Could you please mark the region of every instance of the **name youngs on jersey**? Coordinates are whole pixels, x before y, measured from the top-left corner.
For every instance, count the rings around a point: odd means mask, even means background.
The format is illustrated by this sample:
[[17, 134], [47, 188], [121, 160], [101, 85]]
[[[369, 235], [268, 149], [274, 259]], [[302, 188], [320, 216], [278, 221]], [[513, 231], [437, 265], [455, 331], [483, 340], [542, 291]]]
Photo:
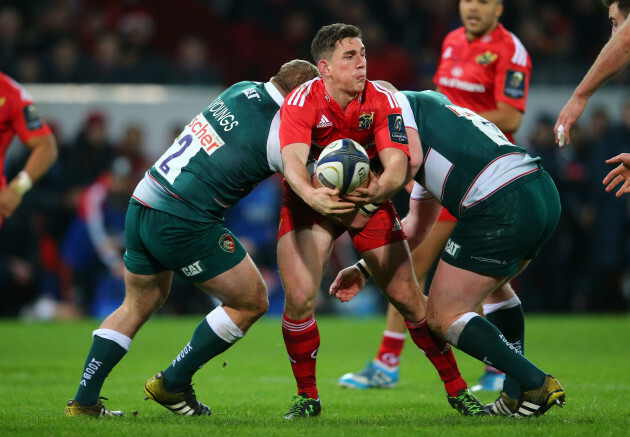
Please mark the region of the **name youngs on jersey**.
[[207, 109], [212, 115], [223, 128], [227, 132], [231, 130], [239, 124], [235, 117], [229, 110], [227, 106], [219, 96]]

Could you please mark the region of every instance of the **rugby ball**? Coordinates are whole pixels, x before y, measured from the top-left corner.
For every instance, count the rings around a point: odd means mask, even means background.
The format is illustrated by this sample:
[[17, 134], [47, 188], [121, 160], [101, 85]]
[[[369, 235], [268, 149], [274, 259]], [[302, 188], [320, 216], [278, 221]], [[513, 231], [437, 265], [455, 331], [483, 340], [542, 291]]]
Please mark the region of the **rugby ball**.
[[333, 142], [324, 148], [319, 157], [316, 168], [316, 176], [318, 180], [323, 186], [334, 189], [339, 189], [341, 194], [349, 193], [364, 183], [368, 176], [370, 167], [367, 153], [361, 145], [350, 139], [341, 139]]

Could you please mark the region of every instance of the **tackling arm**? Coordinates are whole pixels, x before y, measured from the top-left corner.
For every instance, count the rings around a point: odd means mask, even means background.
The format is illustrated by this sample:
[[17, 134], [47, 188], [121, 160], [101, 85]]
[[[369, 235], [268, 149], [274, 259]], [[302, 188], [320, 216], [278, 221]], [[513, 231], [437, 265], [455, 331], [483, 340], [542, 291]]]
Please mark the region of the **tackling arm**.
[[411, 178], [409, 158], [402, 150], [394, 148], [387, 148], [378, 153], [384, 170], [378, 178], [370, 176], [370, 182], [367, 187], [357, 188], [354, 190], [355, 195], [345, 195], [343, 198], [361, 205], [372, 203], [377, 204], [388, 200], [395, 194], [402, 189]]
[[426, 200], [418, 201], [414, 200], [410, 200], [408, 215], [403, 219], [402, 224], [404, 230], [407, 236], [409, 247], [411, 252], [421, 244], [429, 233], [439, 214], [441, 207], [438, 201], [432, 198]]

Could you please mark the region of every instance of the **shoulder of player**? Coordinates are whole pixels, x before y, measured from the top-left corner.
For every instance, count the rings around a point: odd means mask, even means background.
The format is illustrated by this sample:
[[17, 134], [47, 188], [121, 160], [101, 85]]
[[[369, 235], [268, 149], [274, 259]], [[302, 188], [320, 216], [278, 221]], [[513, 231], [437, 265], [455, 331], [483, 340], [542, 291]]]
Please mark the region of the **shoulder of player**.
[[462, 26], [451, 31], [444, 37], [442, 45], [450, 44], [459, 42], [463, 42], [467, 41], [465, 34], [465, 28]]
[[321, 96], [325, 93], [325, 90], [322, 79], [318, 77], [304, 83], [296, 88], [290, 93], [287, 96], [284, 102], [284, 107], [291, 106], [296, 106], [301, 107], [312, 104]]
[[526, 66], [529, 55], [525, 47], [517, 36], [512, 32], [506, 29], [500, 24], [495, 33], [497, 37], [497, 42], [502, 48], [505, 54], [510, 56], [513, 59], [512, 62]]
[[388, 110], [400, 107], [398, 102], [394, 93], [382, 86], [367, 79], [366, 83], [365, 94], [365, 104], [376, 107], [378, 109], [383, 109]]

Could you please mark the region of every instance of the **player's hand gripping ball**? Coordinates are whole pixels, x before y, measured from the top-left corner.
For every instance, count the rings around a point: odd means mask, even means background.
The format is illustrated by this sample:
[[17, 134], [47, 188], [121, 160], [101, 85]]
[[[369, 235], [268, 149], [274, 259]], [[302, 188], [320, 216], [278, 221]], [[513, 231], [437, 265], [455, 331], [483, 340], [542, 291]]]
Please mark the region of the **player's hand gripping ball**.
[[338, 188], [341, 194], [350, 193], [356, 188], [363, 184], [368, 177], [370, 168], [368, 155], [365, 150], [361, 145], [350, 139], [341, 139], [333, 142], [324, 148], [317, 162], [316, 173], [317, 180], [324, 186], [333, 189]]

